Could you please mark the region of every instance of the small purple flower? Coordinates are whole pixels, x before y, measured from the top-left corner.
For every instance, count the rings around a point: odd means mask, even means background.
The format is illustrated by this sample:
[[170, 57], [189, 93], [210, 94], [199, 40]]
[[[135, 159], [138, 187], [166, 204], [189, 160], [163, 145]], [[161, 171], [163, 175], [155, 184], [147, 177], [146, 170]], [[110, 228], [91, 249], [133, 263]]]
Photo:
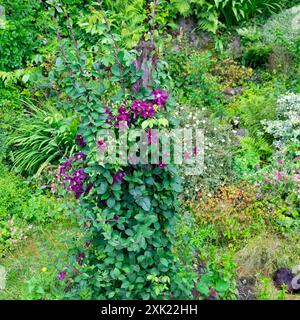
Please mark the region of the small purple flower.
[[85, 173], [84, 172], [85, 169], [83, 168], [79, 169], [74, 170], [73, 174], [65, 175], [64, 176], [66, 181], [69, 181], [68, 191], [72, 191], [75, 193], [75, 197], [78, 199], [84, 192], [83, 185], [84, 181], [86, 178], [87, 177]]
[[79, 199], [84, 192], [82, 185], [81, 185], [77, 184], [79, 185], [74, 185], [72, 186], [72, 190], [75, 194], [76, 199]]
[[138, 100], [134, 101], [131, 107], [131, 110], [134, 112], [135, 118], [138, 114], [139, 116], [139, 114], [143, 108], [143, 102], [141, 100]]
[[106, 107], [105, 110], [105, 114], [110, 115], [111, 115], [111, 109], [108, 107]]
[[128, 126], [131, 122], [130, 110], [127, 110], [126, 106], [124, 103], [118, 110], [118, 115], [116, 119], [117, 120], [115, 125], [118, 127], [123, 128]]
[[136, 84], [132, 85], [132, 89], [137, 93], [141, 92], [140, 91], [140, 85], [138, 83], [134, 83]]
[[140, 116], [146, 119], [149, 118], [153, 118], [155, 115], [155, 110], [153, 104], [150, 102], [145, 102], [144, 108], [143, 109], [140, 113]]
[[279, 181], [280, 180], [282, 179], [282, 174], [279, 170], [277, 173], [277, 177]]
[[76, 160], [82, 160], [86, 159], [87, 155], [81, 151], [76, 154], [74, 156]]
[[91, 182], [89, 182], [87, 186], [85, 191], [85, 195], [87, 195], [89, 193], [93, 186], [93, 183]]
[[149, 129], [147, 133], [148, 144], [150, 144], [148, 145], [152, 144], [156, 145], [158, 142], [158, 138], [157, 131], [155, 130]]
[[60, 271], [57, 277], [58, 278], [56, 279], [61, 281], [65, 279], [67, 272], [65, 271]]
[[105, 140], [103, 139], [98, 141], [97, 142], [97, 146], [99, 151], [103, 153], [105, 152], [108, 146]]
[[121, 105], [123, 106], [119, 107], [118, 112], [120, 114], [126, 113], [127, 111], [126, 105]]
[[184, 154], [184, 160], [187, 161], [191, 159], [191, 156], [189, 152], [185, 151]]
[[154, 90], [151, 94], [154, 96], [154, 100], [155, 104], [162, 106], [163, 106], [168, 99], [168, 95], [166, 91], [158, 89]]
[[124, 171], [118, 171], [118, 172], [112, 175], [113, 179], [113, 184], [117, 184], [122, 183], [124, 182], [124, 178], [126, 174]]
[[113, 218], [116, 222], [117, 221], [119, 220], [119, 215], [115, 214]]
[[61, 163], [59, 167], [59, 173], [60, 175], [64, 175], [70, 170], [73, 163], [74, 158], [73, 157], [69, 159], [68, 159], [64, 162]]
[[92, 241], [91, 240], [87, 240], [85, 243], [85, 247], [88, 248], [92, 243]]
[[111, 109], [107, 107], [105, 109], [105, 113], [107, 116], [107, 118], [105, 122], [107, 124], [112, 125], [112, 121], [116, 119], [115, 118], [112, 114], [111, 111]]
[[77, 259], [77, 263], [80, 265], [84, 264], [83, 263], [83, 259], [85, 258], [85, 254], [84, 253], [80, 253], [79, 255], [78, 253]]
[[83, 168], [78, 169], [74, 170], [74, 174], [73, 174], [75, 181], [79, 182], [78, 183], [82, 180], [85, 180], [86, 178], [86, 176], [84, 172], [86, 170]]
[[166, 168], [166, 164], [165, 164], [161, 161], [158, 166], [160, 169], [164, 170]]
[[77, 145], [81, 147], [84, 147], [86, 144], [82, 136], [83, 135], [77, 135], [75, 140]]

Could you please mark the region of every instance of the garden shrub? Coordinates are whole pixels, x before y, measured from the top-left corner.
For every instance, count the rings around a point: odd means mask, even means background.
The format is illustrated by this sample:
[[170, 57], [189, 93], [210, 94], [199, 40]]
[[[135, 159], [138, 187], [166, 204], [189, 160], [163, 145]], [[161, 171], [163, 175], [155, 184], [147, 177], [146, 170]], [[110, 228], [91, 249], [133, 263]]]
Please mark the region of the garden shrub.
[[243, 55], [242, 60], [245, 65], [254, 68], [267, 66], [272, 50], [271, 46], [267, 46], [262, 44], [255, 44], [257, 45], [253, 45], [246, 49], [246, 50]]
[[260, 276], [271, 277], [274, 273], [274, 271], [284, 267], [287, 268], [292, 268], [298, 264], [299, 250], [299, 237], [297, 232], [291, 232], [288, 234], [278, 234], [270, 232], [263, 232], [263, 233], [249, 240], [247, 244], [236, 253], [236, 259], [235, 259], [239, 266], [238, 272], [240, 276], [254, 278]]
[[256, 188], [246, 183], [238, 185], [230, 185], [221, 187], [214, 197], [204, 196], [196, 201], [187, 202], [190, 209], [195, 215], [197, 224], [201, 226], [213, 226], [217, 235], [215, 242], [216, 245], [221, 245], [233, 243], [237, 244], [238, 240], [240, 244], [244, 240], [251, 238], [254, 234], [258, 234], [264, 230], [267, 223], [275, 218], [262, 201], [257, 200], [257, 192]]
[[214, 74], [218, 77], [220, 82], [223, 89], [232, 88], [243, 86], [250, 80], [253, 75], [253, 68], [247, 68], [241, 65], [237, 62], [231, 58], [227, 58], [217, 62], [214, 68]]
[[12, 127], [15, 122], [17, 116], [21, 114], [23, 110], [23, 105], [21, 102], [21, 97], [19, 90], [11, 88], [9, 89], [0, 89], [0, 130], [7, 132], [11, 131]]
[[299, 12], [298, 7], [294, 7], [283, 11], [271, 17], [262, 28], [262, 33], [264, 42], [271, 45], [277, 43], [278, 33], [280, 33], [286, 40], [291, 41], [295, 40], [298, 35], [300, 35], [300, 30], [299, 26], [295, 28], [295, 22], [297, 22], [296, 16]]
[[206, 262], [201, 271], [200, 278], [197, 284], [197, 288], [202, 295], [208, 300], [212, 300], [216, 299], [221, 300], [235, 300], [238, 294], [236, 286], [236, 275], [237, 265], [234, 260], [232, 251], [224, 252], [220, 253], [216, 248], [212, 246], [208, 252], [200, 252], [200, 259]]
[[269, 86], [252, 86], [248, 89], [244, 91], [243, 95], [230, 104], [228, 106], [228, 113], [231, 115], [233, 123], [236, 129], [244, 129], [245, 131], [240, 141], [242, 148], [239, 152], [242, 152], [242, 158], [244, 153], [250, 152], [252, 155], [257, 154], [263, 160], [269, 157], [272, 152], [272, 143], [273, 141], [272, 136], [266, 133], [263, 126], [262, 121], [268, 120], [272, 120], [276, 118], [276, 111], [277, 107], [276, 100], [279, 94], [278, 90], [282, 90], [272, 86], [271, 87], [275, 89], [270, 90]]
[[62, 219], [64, 213], [61, 205], [61, 201], [55, 198], [48, 194], [40, 194], [37, 192], [32, 196], [21, 206], [22, 212], [22, 219], [26, 220], [26, 221], [35, 225], [45, 225], [55, 221], [63, 220]]
[[277, 145], [287, 145], [291, 143], [295, 144], [299, 143], [300, 135], [300, 95], [291, 94], [289, 95], [281, 96], [278, 101], [277, 119], [271, 120], [263, 120], [264, 130], [269, 134], [273, 136]]
[[248, 137], [240, 139], [240, 148], [236, 153], [234, 157], [233, 164], [233, 169], [236, 175], [237, 180], [243, 179], [251, 174], [256, 172], [256, 167], [263, 161], [261, 158], [262, 153], [270, 153], [270, 147], [266, 143], [264, 139], [259, 140], [255, 138]]
[[177, 52], [172, 51], [165, 56], [165, 59], [168, 64], [168, 69], [172, 82], [173, 89], [179, 105], [187, 105], [199, 108], [208, 108], [210, 112], [221, 116], [224, 112], [222, 102], [223, 97], [219, 89], [218, 79], [212, 73], [212, 63], [211, 61], [212, 55], [210, 51], [198, 52], [192, 49], [189, 48], [183, 49]]
[[[4, 7], [5, 13], [5, 23], [0, 29], [0, 46], [1, 54], [0, 71], [7, 71], [24, 68], [31, 64], [34, 59], [44, 51], [44, 48], [52, 49], [53, 42], [56, 35], [52, 18], [50, 6], [56, 1], [22, 0], [2, 0], [0, 5]], [[80, 16], [86, 12], [86, 6], [93, 3], [92, 1], [76, 0], [64, 0], [60, 2], [68, 12], [76, 25]], [[76, 34], [83, 35], [79, 28], [76, 28]], [[63, 34], [67, 31], [67, 27], [63, 27]], [[64, 18], [61, 23], [65, 24]], [[80, 10], [81, 15], [77, 15]]]
[[[1, 208], [1, 212], [4, 216], [13, 211], [16, 215], [20, 214], [22, 204], [25, 200], [28, 195], [27, 191], [22, 181], [17, 177], [9, 173], [7, 169], [1, 163], [0, 169], [1, 177], [0, 175], [1, 181], [1, 188], [2, 186], [1, 195], [1, 199], [0, 204]], [[7, 186], [7, 191], [6, 189]]]
[[[149, 30], [149, 26], [145, 22], [150, 9], [145, 0], [118, 0], [114, 1], [106, 0], [103, 3], [103, 8], [106, 12], [107, 17], [112, 23], [112, 30], [115, 31], [114, 29], [122, 35], [122, 42], [126, 48], [130, 49], [138, 45], [141, 35]], [[89, 34], [95, 38], [95, 35], [101, 33], [101, 29], [97, 30], [97, 22], [103, 18], [102, 10], [97, 10], [97, 7], [91, 7], [91, 12], [82, 17], [79, 21], [79, 26]], [[168, 19], [162, 17], [163, 21]]]
[[299, 63], [299, 46], [300, 28], [298, 18], [299, 12], [299, 6], [286, 10], [270, 19], [262, 29], [263, 39], [264, 43], [272, 47], [272, 52], [269, 59], [269, 65], [272, 70], [293, 76]]
[[299, 147], [297, 145], [286, 148], [282, 148], [275, 151], [269, 165], [262, 167], [255, 176], [256, 183], [259, 189], [258, 195], [265, 198], [274, 206], [278, 207], [277, 211], [280, 213], [277, 223], [283, 227], [299, 227], [300, 202], [299, 198], [300, 190], [300, 180]]
[[[6, 21], [3, 28], [0, 28], [0, 45], [1, 55], [0, 70], [6, 71], [26, 66], [26, 61], [30, 59], [36, 51], [42, 44], [42, 40], [39, 36], [39, 32], [41, 31], [42, 20], [39, 20], [40, 13], [43, 12], [42, 6], [40, 1], [34, 0], [29, 1], [21, 0], [14, 1], [8, 0], [3, 0], [1, 3], [5, 10], [5, 17]], [[45, 20], [46, 15], [43, 16]]]
[[[204, 138], [204, 170], [197, 175], [193, 176], [186, 176], [183, 169], [181, 175], [183, 183], [183, 187], [184, 191], [182, 197], [191, 199], [195, 197], [199, 194], [213, 193], [221, 186], [233, 180], [234, 175], [232, 169], [232, 161], [235, 148], [236, 140], [229, 125], [223, 124], [216, 119], [212, 119], [209, 117], [206, 109], [200, 109], [187, 106], [182, 106], [174, 112], [175, 117], [179, 120], [181, 127], [197, 129], [203, 130]], [[202, 150], [195, 150], [195, 152], [199, 152]]]
[[198, 19], [200, 27], [211, 32], [216, 32], [223, 23], [228, 26], [250, 19], [255, 15], [264, 13], [266, 15], [280, 10], [283, 5], [282, 0], [258, 0], [254, 1], [248, 0], [236, 1], [232, 0], [218, 1], [210, 0], [200, 1], [200, 2], [191, 0], [187, 1], [179, 0], [173, 0], [172, 3], [175, 9], [176, 9], [184, 16], [188, 16], [194, 14]]
[[238, 29], [236, 30], [238, 35], [241, 37], [241, 44], [245, 47], [247, 48], [248, 47], [256, 44], [261, 42], [262, 38], [262, 32], [260, 28], [259, 28], [255, 25], [250, 25], [250, 24], [246, 26]]

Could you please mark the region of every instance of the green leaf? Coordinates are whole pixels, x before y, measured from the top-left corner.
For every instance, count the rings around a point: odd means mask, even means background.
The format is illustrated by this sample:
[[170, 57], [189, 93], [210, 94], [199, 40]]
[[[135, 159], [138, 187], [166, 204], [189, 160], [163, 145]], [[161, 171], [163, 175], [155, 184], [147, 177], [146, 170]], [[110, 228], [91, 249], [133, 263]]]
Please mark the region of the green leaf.
[[228, 290], [230, 285], [229, 284], [228, 282], [222, 279], [218, 280], [218, 281], [215, 286], [216, 291], [221, 292], [219, 293], [224, 293]]
[[29, 79], [29, 74], [25, 74], [22, 78], [22, 81], [25, 83], [27, 83]]
[[101, 195], [105, 193], [107, 191], [107, 187], [108, 185], [106, 181], [102, 181], [104, 182], [101, 182], [100, 186], [97, 190], [97, 193]]
[[120, 77], [121, 74], [120, 69], [118, 65], [114, 65], [111, 70], [113, 75], [117, 76], [115, 77]]
[[199, 282], [198, 284], [197, 282], [197, 288], [200, 293], [205, 296], [205, 297], [209, 295], [209, 289], [208, 285], [207, 285], [204, 283]]
[[167, 259], [165, 258], [161, 258], [160, 261], [163, 266], [168, 267], [169, 264]]
[[128, 236], [133, 236], [134, 234], [134, 232], [130, 229], [126, 229], [125, 232]]
[[109, 208], [114, 208], [116, 202], [114, 198], [110, 198], [107, 200], [107, 204]]
[[178, 193], [181, 193], [183, 190], [182, 185], [178, 182], [172, 182], [171, 185], [172, 190], [173, 190]]
[[136, 201], [136, 203], [146, 211], [150, 211], [151, 206], [151, 202], [149, 197], [141, 197], [143, 198], [138, 198]]

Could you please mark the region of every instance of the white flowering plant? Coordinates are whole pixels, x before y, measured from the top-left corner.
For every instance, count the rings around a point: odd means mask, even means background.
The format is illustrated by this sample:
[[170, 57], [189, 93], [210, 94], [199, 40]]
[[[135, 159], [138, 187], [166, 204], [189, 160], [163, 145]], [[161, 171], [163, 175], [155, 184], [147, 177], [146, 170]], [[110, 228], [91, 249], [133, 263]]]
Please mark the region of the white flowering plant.
[[278, 109], [277, 111], [278, 115], [276, 120], [268, 121], [262, 121], [262, 123], [266, 132], [274, 137], [275, 143], [277, 145], [287, 145], [291, 143], [299, 143], [300, 137], [300, 94], [291, 94], [289, 95], [281, 96], [278, 101]]
[[[202, 172], [195, 176], [186, 176], [183, 169], [180, 172], [183, 183], [184, 191], [183, 196], [186, 198], [191, 199], [204, 194], [212, 195], [219, 187], [234, 179], [233, 166], [233, 154], [238, 142], [230, 125], [223, 124], [216, 120], [209, 117], [209, 111], [205, 108], [195, 108], [187, 106], [179, 106], [175, 112], [175, 117], [179, 120], [181, 128], [199, 129], [203, 130], [204, 138], [204, 166]], [[200, 152], [203, 150], [194, 150], [194, 152]]]

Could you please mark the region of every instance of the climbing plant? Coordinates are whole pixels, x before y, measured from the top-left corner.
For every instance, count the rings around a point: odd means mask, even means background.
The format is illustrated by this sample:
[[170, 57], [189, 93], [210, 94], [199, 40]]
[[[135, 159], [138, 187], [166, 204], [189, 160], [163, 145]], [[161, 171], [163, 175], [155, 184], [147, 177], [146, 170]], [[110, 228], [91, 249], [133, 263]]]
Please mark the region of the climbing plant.
[[[67, 99], [71, 99], [70, 108], [75, 109], [82, 120], [76, 141], [81, 151], [61, 164], [58, 173], [68, 194], [74, 194], [78, 202], [76, 208], [71, 209], [71, 214], [77, 218], [84, 231], [84, 239], [81, 247], [75, 248], [71, 253], [70, 263], [59, 271], [57, 279], [65, 283], [66, 299], [135, 299], [182, 298], [190, 296], [193, 286], [192, 273], [188, 273], [184, 265], [175, 254], [173, 236], [175, 232], [177, 217], [177, 195], [182, 190], [175, 166], [161, 161], [155, 164], [144, 164], [119, 158], [114, 162], [108, 163], [104, 161], [107, 156], [108, 147], [111, 142], [105, 134], [99, 135], [104, 130], [116, 131], [120, 129], [144, 129], [149, 143], [153, 140], [149, 126], [159, 128], [168, 124], [168, 111], [171, 105], [167, 92], [158, 87], [157, 80], [153, 81], [151, 69], [155, 68], [155, 59], [150, 60], [152, 64], [147, 71], [151, 76], [140, 82], [146, 63], [139, 63], [136, 51], [127, 51], [119, 48], [120, 35], [112, 31], [110, 22], [104, 13], [103, 20], [98, 22], [98, 28], [104, 31], [98, 37], [97, 48], [86, 53], [75, 38], [71, 20], [69, 20], [70, 39], [62, 38], [57, 25], [57, 33], [60, 49], [57, 54], [56, 65], [52, 75], [59, 86], [63, 88], [67, 94]], [[154, 42], [150, 44], [151, 52], [150, 56], [155, 56]], [[154, 39], [151, 30], [147, 39]], [[53, 12], [54, 16], [59, 14], [54, 7]], [[128, 147], [135, 143], [131, 140]], [[147, 42], [144, 37], [141, 43]], [[151, 148], [152, 143], [146, 147]]]

